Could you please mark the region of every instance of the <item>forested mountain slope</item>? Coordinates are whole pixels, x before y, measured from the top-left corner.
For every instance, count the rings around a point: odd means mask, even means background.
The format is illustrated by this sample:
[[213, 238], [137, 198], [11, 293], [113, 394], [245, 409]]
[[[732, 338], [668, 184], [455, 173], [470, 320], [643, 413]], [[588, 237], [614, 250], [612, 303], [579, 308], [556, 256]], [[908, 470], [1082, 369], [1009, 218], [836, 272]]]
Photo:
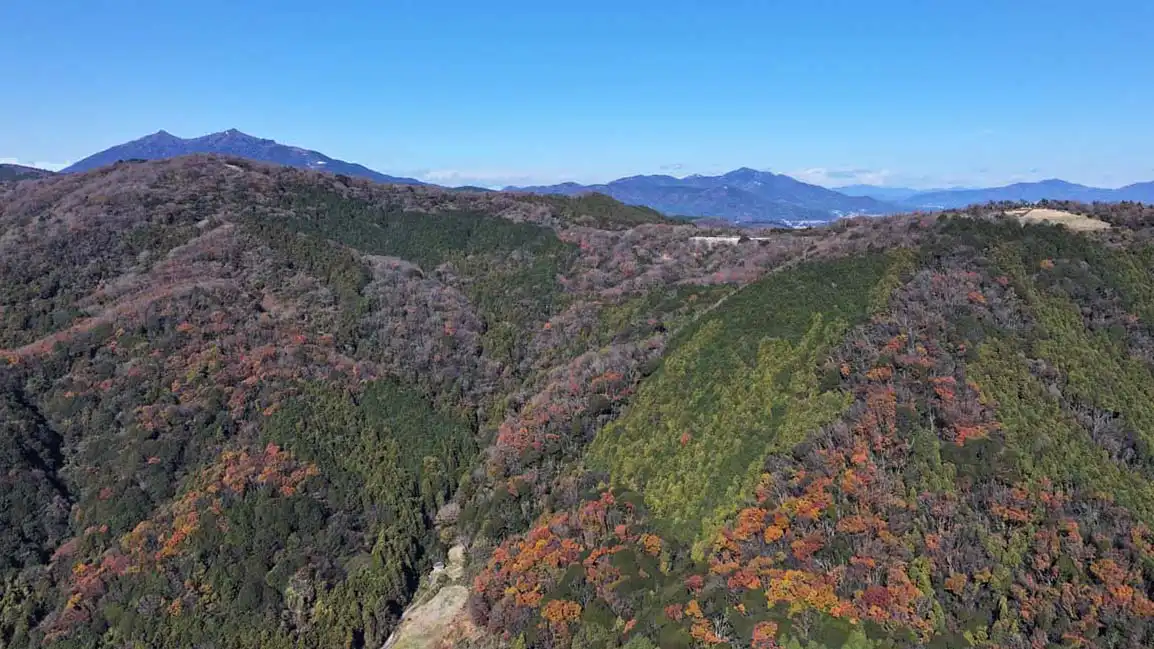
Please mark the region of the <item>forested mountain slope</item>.
[[539, 646], [968, 647], [1145, 647], [1154, 642], [1154, 488], [1151, 483], [1152, 287], [1150, 209], [1097, 207], [1092, 210], [1116, 226], [1093, 240], [1053, 226], [1022, 226], [993, 209], [911, 223], [904, 249], [853, 255], [786, 268], [740, 289], [671, 338], [659, 367], [638, 385], [625, 412], [573, 455], [573, 469], [554, 483], [553, 503], [526, 531], [499, 542], [475, 580], [472, 616], [489, 631]]
[[704, 231], [598, 196], [575, 199], [395, 186], [211, 156], [191, 156], [0, 186], [0, 647], [380, 647], [396, 625], [422, 574], [457, 541], [469, 548], [470, 607], [444, 621], [454, 646], [1147, 646], [1151, 643], [1154, 489], [1151, 485], [1154, 286], [1145, 207], [1080, 207], [1115, 226], [1089, 236], [1007, 220], [997, 205], [962, 214], [845, 221], [824, 230], [765, 233], [765, 240], [701, 241]]
[[[431, 524], [499, 429], [553, 398], [560, 375], [585, 383], [612, 367], [625, 372], [660, 353], [669, 323], [709, 304], [710, 297], [809, 246], [803, 237], [748, 257], [732, 246], [709, 250], [689, 240], [698, 230], [604, 198], [527, 197], [392, 186], [217, 157], [201, 156], [146, 163], [127, 163], [38, 182], [0, 185], [0, 441], [3, 445], [0, 495], [0, 646], [374, 646], [384, 642], [423, 569], [444, 551]], [[565, 394], [584, 408], [588, 394]], [[605, 405], [588, 426], [613, 414]]]

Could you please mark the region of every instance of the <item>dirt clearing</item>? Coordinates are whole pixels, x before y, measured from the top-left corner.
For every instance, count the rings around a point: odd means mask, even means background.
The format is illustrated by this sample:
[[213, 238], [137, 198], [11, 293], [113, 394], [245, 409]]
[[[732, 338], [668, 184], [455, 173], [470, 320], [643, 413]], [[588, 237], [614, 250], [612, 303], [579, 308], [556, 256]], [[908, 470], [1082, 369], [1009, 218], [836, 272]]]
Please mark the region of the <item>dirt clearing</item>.
[[1076, 231], [1093, 231], [1109, 229], [1111, 226], [1106, 222], [1086, 216], [1059, 210], [1044, 208], [1033, 208], [1029, 209], [1012, 210], [1005, 213], [1009, 216], [1013, 216], [1023, 223], [1036, 223], [1047, 222], [1062, 225]]
[[464, 574], [465, 551], [461, 545], [450, 549], [448, 565], [443, 569], [436, 569], [427, 577], [428, 583], [418, 593], [414, 604], [405, 612], [400, 625], [385, 644], [383, 649], [431, 649], [454, 644], [451, 636], [462, 631], [462, 626], [471, 626], [463, 619], [470, 590], [460, 583]]

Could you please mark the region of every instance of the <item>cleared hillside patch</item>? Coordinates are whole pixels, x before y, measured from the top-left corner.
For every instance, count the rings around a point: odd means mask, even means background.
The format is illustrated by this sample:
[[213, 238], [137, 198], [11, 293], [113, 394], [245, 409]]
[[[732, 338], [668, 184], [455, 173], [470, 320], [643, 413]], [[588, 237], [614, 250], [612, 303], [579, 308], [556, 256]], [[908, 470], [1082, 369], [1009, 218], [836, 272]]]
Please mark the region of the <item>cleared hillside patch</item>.
[[1076, 231], [1093, 231], [1109, 229], [1110, 225], [1104, 221], [1087, 216], [1066, 211], [1047, 208], [1033, 208], [1007, 211], [1007, 215], [1016, 217], [1020, 222], [1030, 224], [1049, 223], [1063, 226]]
[[435, 568], [425, 579], [413, 602], [405, 612], [397, 629], [384, 645], [382, 649], [430, 649], [441, 645], [465, 611], [469, 592], [468, 588], [461, 583], [465, 568], [465, 548], [459, 545], [452, 547], [448, 553], [449, 564], [443, 569]]

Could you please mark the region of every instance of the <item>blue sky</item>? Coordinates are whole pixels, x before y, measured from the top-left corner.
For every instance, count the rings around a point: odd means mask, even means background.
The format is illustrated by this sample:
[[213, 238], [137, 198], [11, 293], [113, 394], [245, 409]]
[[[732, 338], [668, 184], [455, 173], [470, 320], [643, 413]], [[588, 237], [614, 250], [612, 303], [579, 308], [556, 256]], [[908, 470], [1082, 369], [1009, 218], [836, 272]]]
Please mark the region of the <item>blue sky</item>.
[[829, 185], [857, 182], [919, 186], [995, 184], [1052, 177], [1111, 187], [1154, 177], [1154, 11], [1149, 0], [932, 2], [928, 1], [627, 0], [578, 2], [426, 0], [274, 1], [47, 0], [0, 3], [0, 52], [7, 64], [0, 78], [0, 157], [41, 164], [64, 163], [162, 128], [186, 138], [232, 127], [379, 169], [441, 182], [486, 184], [604, 180], [637, 173], [714, 173], [747, 165]]

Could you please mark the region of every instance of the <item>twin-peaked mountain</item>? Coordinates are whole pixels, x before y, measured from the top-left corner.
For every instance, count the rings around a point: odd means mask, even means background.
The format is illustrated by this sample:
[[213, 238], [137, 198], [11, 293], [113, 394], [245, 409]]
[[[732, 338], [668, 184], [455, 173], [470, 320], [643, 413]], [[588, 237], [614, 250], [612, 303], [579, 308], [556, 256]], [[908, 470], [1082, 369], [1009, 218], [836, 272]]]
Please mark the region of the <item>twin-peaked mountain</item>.
[[63, 171], [67, 173], [91, 170], [123, 160], [157, 160], [201, 153], [211, 153], [234, 156], [297, 168], [331, 172], [391, 184], [423, 184], [417, 179], [386, 175], [361, 165], [332, 158], [316, 151], [279, 143], [273, 140], [255, 137], [233, 129], [189, 139], [177, 137], [163, 130], [136, 140], [112, 147], [77, 162]]

